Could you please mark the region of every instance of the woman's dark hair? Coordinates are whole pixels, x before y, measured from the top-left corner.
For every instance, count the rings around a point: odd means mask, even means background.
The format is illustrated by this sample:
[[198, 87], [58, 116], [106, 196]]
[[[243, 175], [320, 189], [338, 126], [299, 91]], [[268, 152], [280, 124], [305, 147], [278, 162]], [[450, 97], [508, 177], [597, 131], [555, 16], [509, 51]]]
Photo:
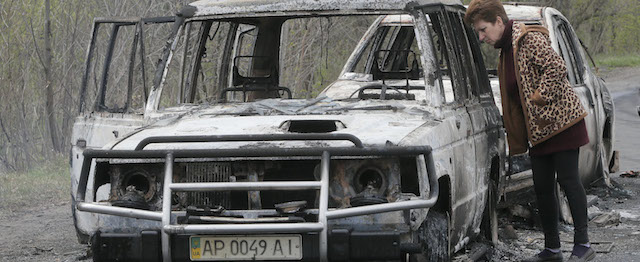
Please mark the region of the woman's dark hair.
[[475, 22], [481, 19], [492, 24], [496, 22], [497, 18], [500, 17], [505, 24], [508, 22], [508, 18], [501, 1], [499, 0], [473, 0], [469, 5], [466, 12], [464, 19], [467, 24], [471, 25]]

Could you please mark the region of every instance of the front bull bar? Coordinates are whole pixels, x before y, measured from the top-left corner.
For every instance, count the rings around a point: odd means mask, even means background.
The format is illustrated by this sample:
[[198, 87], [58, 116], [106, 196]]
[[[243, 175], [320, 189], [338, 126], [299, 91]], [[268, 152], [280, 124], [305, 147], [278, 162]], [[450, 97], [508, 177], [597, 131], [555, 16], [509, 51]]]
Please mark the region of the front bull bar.
[[[437, 177], [434, 166], [431, 147], [427, 146], [397, 147], [364, 147], [357, 137], [345, 134], [295, 134], [291, 135], [255, 135], [235, 136], [159, 137], [143, 140], [135, 150], [100, 150], [88, 149], [83, 152], [84, 156], [77, 193], [77, 210], [81, 211], [158, 221], [162, 221], [162, 235], [161, 239], [163, 262], [171, 262], [170, 234], [243, 234], [319, 232], [319, 251], [320, 261], [328, 261], [328, 225], [327, 220], [413, 209], [429, 208], [436, 204], [439, 192]], [[320, 190], [318, 214], [318, 222], [263, 224], [215, 224], [207, 225], [171, 224], [171, 201], [163, 201], [162, 212], [157, 212], [99, 204], [93, 201], [85, 202], [88, 179], [94, 159], [165, 159], [165, 169], [163, 191], [163, 199], [171, 199], [172, 191], [227, 191], [231, 190], [244, 191], [277, 190]], [[340, 209], [328, 209], [330, 160], [332, 156], [416, 156], [418, 177], [428, 177], [429, 187], [429, 194], [426, 200], [422, 198], [396, 202]], [[175, 158], [254, 157], [321, 157], [321, 177], [319, 181], [238, 182], [173, 183], [173, 166]], [[357, 147], [299, 148], [220, 149], [210, 149], [142, 150], [148, 143], [208, 142], [231, 141], [275, 141], [278, 140], [349, 140]]]

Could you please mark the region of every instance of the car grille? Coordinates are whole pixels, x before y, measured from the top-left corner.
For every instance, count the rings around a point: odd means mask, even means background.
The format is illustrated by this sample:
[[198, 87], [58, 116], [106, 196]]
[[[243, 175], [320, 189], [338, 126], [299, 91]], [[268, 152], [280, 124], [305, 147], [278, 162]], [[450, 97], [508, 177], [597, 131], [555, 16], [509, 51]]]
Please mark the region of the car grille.
[[[189, 163], [185, 165], [185, 182], [229, 182], [232, 172], [231, 164], [227, 163], [213, 162], [207, 163]], [[230, 192], [187, 192], [187, 199], [188, 205], [203, 207], [213, 207], [217, 206], [230, 207]]]

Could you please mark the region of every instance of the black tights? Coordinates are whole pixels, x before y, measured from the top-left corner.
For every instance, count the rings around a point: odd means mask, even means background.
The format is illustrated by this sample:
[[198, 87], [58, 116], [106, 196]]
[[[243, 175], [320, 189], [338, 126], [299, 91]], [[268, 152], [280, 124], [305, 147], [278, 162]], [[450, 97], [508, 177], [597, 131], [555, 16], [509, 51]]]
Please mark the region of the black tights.
[[587, 230], [587, 219], [586, 195], [578, 174], [578, 158], [579, 150], [576, 149], [539, 156], [531, 156], [534, 186], [539, 211], [545, 239], [545, 248], [560, 248], [559, 230], [558, 232], [559, 209], [556, 194], [556, 178], [555, 174], [557, 173], [557, 180], [567, 197], [574, 224], [574, 243], [579, 244], [585, 244], [589, 242]]

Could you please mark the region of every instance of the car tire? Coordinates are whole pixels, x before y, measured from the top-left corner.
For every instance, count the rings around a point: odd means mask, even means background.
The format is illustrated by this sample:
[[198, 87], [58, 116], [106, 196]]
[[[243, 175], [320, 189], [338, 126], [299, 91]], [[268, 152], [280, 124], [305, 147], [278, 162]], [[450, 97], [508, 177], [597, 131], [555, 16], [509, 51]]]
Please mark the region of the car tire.
[[497, 244], [498, 240], [498, 218], [497, 213], [498, 195], [498, 188], [497, 183], [494, 179], [490, 179], [488, 184], [487, 193], [487, 199], [483, 215], [483, 219], [481, 223], [481, 231], [486, 240], [490, 241], [493, 245]]
[[596, 171], [595, 171], [597, 175], [601, 178], [603, 182], [607, 187], [612, 188], [613, 186], [611, 182], [609, 170], [609, 160], [607, 159], [607, 155], [603, 144], [602, 142], [598, 144], [598, 152], [596, 160], [597, 162]]
[[418, 235], [422, 250], [422, 254], [414, 254], [411, 256], [409, 261], [415, 262], [430, 261], [450, 261], [450, 236], [449, 229], [450, 225], [448, 213], [434, 210], [429, 210], [429, 211], [425, 220], [422, 224], [418, 231]]

